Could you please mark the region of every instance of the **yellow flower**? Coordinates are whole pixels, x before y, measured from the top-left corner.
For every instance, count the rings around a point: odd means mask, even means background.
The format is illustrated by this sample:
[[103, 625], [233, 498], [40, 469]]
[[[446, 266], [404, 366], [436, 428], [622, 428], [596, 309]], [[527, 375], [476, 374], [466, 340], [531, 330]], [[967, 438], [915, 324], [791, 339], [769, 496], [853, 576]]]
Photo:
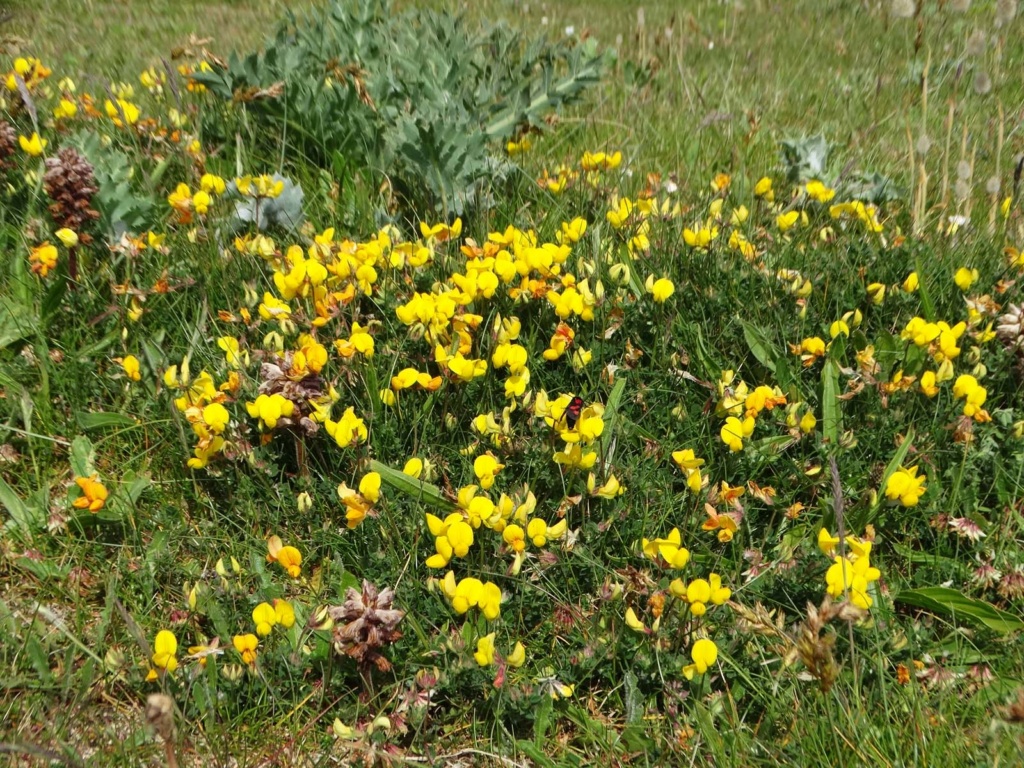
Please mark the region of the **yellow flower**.
[[31, 270], [42, 277], [46, 277], [49, 271], [56, 269], [58, 254], [57, 247], [46, 241], [31, 250], [29, 260], [32, 265]]
[[291, 628], [295, 623], [296, 618], [293, 606], [288, 602], [282, 599], [274, 599], [273, 604], [277, 623], [286, 629]]
[[225, 354], [226, 362], [229, 367], [237, 369], [249, 364], [249, 355], [248, 351], [241, 351], [238, 338], [229, 336], [226, 336], [217, 338], [217, 345]]
[[581, 159], [581, 167], [586, 171], [609, 170], [613, 170], [621, 164], [623, 154], [619, 151], [608, 153], [601, 151], [593, 153], [586, 150]]
[[721, 577], [717, 574], [713, 573], [709, 575], [709, 580], [695, 579], [686, 587], [685, 594], [681, 596], [690, 604], [690, 611], [696, 617], [704, 615], [707, 609], [707, 602], [716, 605], [723, 605], [731, 595], [731, 590], [721, 586]]
[[604, 484], [598, 487], [594, 475], [590, 474], [588, 477], [588, 490], [591, 495], [607, 499], [612, 499], [625, 493], [626, 489], [613, 474], [608, 477]]
[[339, 447], [345, 448], [364, 443], [368, 437], [368, 431], [364, 421], [355, 415], [353, 407], [348, 407], [338, 422], [328, 419], [325, 423], [325, 428], [327, 432], [335, 441]]
[[522, 642], [517, 641], [512, 652], [507, 656], [505, 660], [508, 665], [514, 668], [519, 668], [523, 666], [526, 659], [526, 650]]
[[502, 532], [502, 537], [506, 544], [516, 553], [522, 553], [525, 549], [525, 532], [521, 526], [513, 523], [506, 525]]
[[211, 403], [203, 408], [202, 413], [202, 421], [212, 434], [221, 434], [229, 423], [230, 415], [227, 409], [220, 403]]
[[686, 679], [690, 680], [697, 674], [705, 674], [710, 667], [713, 666], [717, 659], [718, 651], [716, 644], [711, 640], [706, 638], [701, 638], [696, 641], [691, 649], [691, 658], [694, 663], [684, 666], [683, 673]]
[[805, 189], [808, 197], [821, 203], [827, 203], [832, 200], [835, 195], [835, 190], [825, 186], [821, 181], [813, 180], [806, 184]]
[[562, 538], [565, 534], [567, 530], [567, 523], [564, 518], [557, 523], [549, 526], [545, 521], [539, 518], [534, 518], [529, 521], [526, 531], [527, 536], [533, 543], [538, 548], [545, 546], [549, 540], [556, 540]]
[[577, 243], [586, 231], [588, 225], [586, 220], [578, 216], [570, 222], [563, 222], [558, 237], [560, 243]]
[[877, 305], [881, 305], [884, 301], [886, 294], [886, 285], [881, 283], [876, 282], [868, 285], [866, 289], [869, 297], [873, 304]]
[[799, 211], [795, 210], [780, 214], [776, 218], [776, 224], [779, 230], [784, 233], [791, 229], [796, 223], [800, 216]]
[[871, 566], [867, 552], [853, 559], [836, 556], [826, 575], [827, 593], [833, 597], [839, 597], [848, 591], [851, 603], [860, 608], [867, 610], [872, 605], [873, 601], [867, 591], [870, 584], [880, 578], [880, 573], [878, 569]]
[[294, 411], [294, 403], [277, 392], [271, 395], [260, 394], [255, 401], [246, 404], [247, 411], [251, 417], [259, 419], [261, 428], [274, 429], [280, 419], [290, 417]]
[[138, 107], [122, 98], [118, 98], [115, 103], [110, 100], [105, 100], [104, 105], [107, 115], [114, 123], [117, 127], [123, 127], [124, 121], [129, 125], [137, 124], [140, 114]]
[[672, 452], [672, 459], [687, 477], [687, 485], [693, 493], [698, 493], [703, 485], [703, 479], [699, 468], [704, 465], [705, 461], [696, 457], [695, 452], [691, 449], [682, 449], [684, 450]]
[[938, 393], [939, 389], [936, 383], [936, 374], [932, 371], [927, 371], [922, 374], [919, 384], [922, 393], [931, 398], [935, 397]]
[[566, 444], [564, 451], [557, 451], [554, 455], [553, 459], [555, 463], [571, 468], [587, 470], [593, 467], [598, 457], [596, 451], [589, 451], [583, 454], [583, 449], [579, 443]]
[[886, 497], [892, 500], [898, 500], [905, 507], [915, 507], [925, 490], [926, 476], [917, 477], [917, 466], [909, 468], [900, 467], [888, 480], [885, 491]]
[[78, 109], [77, 105], [73, 100], [66, 98], [61, 98], [58, 102], [57, 106], [54, 107], [53, 112], [54, 117], [58, 120], [74, 117], [77, 113]]
[[79, 244], [79, 236], [72, 230], [66, 227], [57, 230], [54, 234], [57, 239], [67, 248], [72, 248]]
[[262, 175], [257, 177], [247, 176], [235, 178], [236, 187], [241, 195], [260, 198], [277, 198], [284, 190], [284, 180], [275, 181], [270, 175]]
[[266, 636], [270, 634], [274, 625], [277, 623], [277, 615], [273, 607], [270, 603], [262, 602], [253, 610], [252, 617], [256, 627], [256, 633], [261, 636]]
[[485, 667], [494, 663], [495, 653], [495, 646], [494, 642], [496, 633], [493, 632], [478, 639], [477, 644], [477, 649], [474, 655], [474, 659], [480, 667]]
[[485, 583], [473, 577], [464, 578], [456, 584], [454, 574], [449, 570], [442, 583], [442, 588], [446, 596], [451, 602], [453, 609], [460, 614], [464, 614], [473, 606], [479, 607], [487, 620], [494, 621], [500, 614], [500, 605], [502, 597], [500, 588], [490, 582]]
[[842, 320], [835, 320], [830, 326], [829, 332], [830, 338], [834, 339], [841, 335], [847, 337], [850, 335], [850, 329], [848, 324]]
[[906, 278], [902, 284], [903, 290], [910, 293], [917, 292], [919, 285], [919, 276], [916, 271], [912, 271]]
[[702, 226], [698, 224], [695, 229], [684, 228], [683, 235], [684, 242], [690, 247], [699, 250], [705, 251], [709, 250], [711, 243], [718, 237], [719, 231], [718, 226]]
[[490, 453], [486, 453], [477, 457], [474, 461], [474, 473], [480, 483], [480, 487], [484, 490], [489, 490], [494, 484], [496, 475], [503, 469], [505, 465], [499, 463], [495, 457]]
[[[449, 371], [461, 382], [468, 382], [478, 377], [485, 375], [488, 367], [487, 361], [482, 359], [468, 359], [464, 357], [461, 351], [450, 357], [444, 356], [443, 360], [438, 360], [439, 364], [446, 365]], [[436, 348], [444, 352], [441, 347]]]
[[839, 538], [831, 536], [826, 528], [822, 528], [819, 532], [818, 537], [818, 546], [822, 553], [826, 555], [831, 555], [840, 542]]
[[979, 279], [979, 273], [977, 269], [969, 269], [965, 267], [960, 267], [956, 272], [954, 276], [954, 281], [961, 291], [966, 292]]
[[774, 202], [774, 194], [772, 180], [768, 177], [763, 177], [755, 184], [754, 192], [755, 197], [761, 198], [770, 203]]
[[429, 568], [441, 568], [448, 564], [452, 557], [465, 557], [474, 542], [474, 535], [472, 526], [464, 520], [461, 512], [453, 512], [443, 519], [429, 513], [426, 514], [426, 522], [431, 533], [435, 538], [435, 546], [436, 554], [428, 558], [425, 563]]
[[73, 503], [74, 508], [87, 509], [94, 514], [102, 509], [108, 497], [108, 491], [102, 483], [98, 481], [96, 474], [89, 477], [76, 477], [75, 482], [81, 490], [81, 495]]
[[48, 143], [47, 139], [43, 139], [34, 131], [30, 138], [19, 136], [19, 143], [22, 150], [31, 157], [37, 157], [41, 155]]
[[379, 501], [381, 482], [381, 477], [379, 473], [375, 472], [368, 472], [360, 481], [358, 488], [361, 495], [373, 504]]
[[738, 525], [735, 517], [731, 514], [720, 514], [711, 505], [705, 505], [705, 510], [708, 515], [708, 520], [702, 524], [702, 530], [707, 531], [718, 531], [717, 537], [720, 542], [725, 543], [732, 541], [735, 533], [738, 529]]
[[637, 616], [633, 608], [629, 606], [625, 613], [625, 621], [627, 626], [634, 631], [642, 633], [647, 633], [647, 628]]
[[804, 367], [809, 367], [815, 364], [818, 359], [824, 356], [827, 350], [827, 346], [821, 337], [809, 337], [802, 340], [799, 346], [795, 347], [791, 344], [791, 351], [795, 354], [800, 354]]
[[251, 666], [255, 663], [257, 655], [258, 639], [254, 634], [233, 635], [233, 644], [235, 648], [241, 656], [244, 663]]
[[732, 452], [737, 452], [743, 449], [743, 440], [751, 436], [755, 425], [755, 421], [753, 417], [748, 417], [742, 420], [733, 416], [729, 416], [726, 420], [720, 432], [720, 436], [723, 442], [729, 447]]
[[617, 208], [606, 212], [606, 220], [616, 229], [621, 229], [628, 221], [634, 209], [634, 203], [627, 198], [623, 198], [619, 200]]
[[648, 277], [645, 285], [647, 292], [651, 294], [653, 299], [657, 303], [664, 303], [675, 291], [675, 287], [671, 280], [664, 278], [660, 278], [655, 280], [653, 275]]
[[420, 230], [424, 239], [428, 240], [432, 240], [439, 243], [458, 238], [461, 234], [462, 230], [462, 223], [461, 218], [456, 218], [454, 222], [450, 225], [441, 223], [431, 226], [421, 221], [420, 224]]
[[176, 668], [178, 664], [176, 657], [177, 647], [177, 641], [175, 635], [171, 632], [167, 630], [161, 630], [157, 634], [154, 640], [154, 652], [151, 658], [151, 662], [154, 667], [161, 669], [169, 673], [173, 672]]
[[280, 537], [275, 535], [268, 539], [268, 549], [267, 562], [276, 562], [289, 573], [292, 578], [298, 578], [301, 572], [301, 567], [302, 557], [300, 551], [296, 548], [292, 546], [284, 546]]
[[140, 381], [141, 377], [139, 360], [133, 355], [127, 355], [121, 362], [122, 368], [129, 379], [136, 382]]
[[200, 180], [200, 188], [204, 191], [213, 194], [219, 195], [224, 194], [226, 187], [226, 183], [224, 179], [213, 174], [205, 173]]
[[690, 556], [689, 550], [681, 546], [681, 536], [678, 528], [673, 528], [667, 537], [650, 540], [643, 538], [641, 544], [644, 555], [656, 561], [660, 558], [670, 567], [674, 569], [681, 569], [688, 563]]
[[974, 376], [965, 374], [958, 377], [954, 383], [953, 392], [956, 398], [965, 400], [963, 411], [964, 416], [973, 418], [977, 421], [990, 421], [989, 415], [982, 407], [987, 398], [987, 390], [979, 384]]
[[193, 208], [198, 214], [202, 215], [206, 214], [212, 201], [209, 193], [203, 190], [199, 190], [194, 195], [192, 199]]
[[403, 469], [403, 473], [417, 479], [421, 476], [424, 466], [423, 460], [415, 457], [407, 461]]
[[816, 417], [812, 411], [808, 410], [803, 415], [799, 423], [800, 430], [805, 434], [809, 434], [814, 431], [817, 423]]
[[[337, 489], [339, 497], [346, 508], [346, 524], [349, 529], [355, 529], [365, 518], [372, 507], [372, 502], [360, 493], [348, 487], [345, 483], [340, 483]], [[368, 484], [367, 489], [372, 491], [372, 486]]]
[[512, 156], [528, 151], [532, 146], [532, 142], [528, 136], [523, 136], [520, 141], [509, 141], [506, 146], [506, 150], [509, 155]]

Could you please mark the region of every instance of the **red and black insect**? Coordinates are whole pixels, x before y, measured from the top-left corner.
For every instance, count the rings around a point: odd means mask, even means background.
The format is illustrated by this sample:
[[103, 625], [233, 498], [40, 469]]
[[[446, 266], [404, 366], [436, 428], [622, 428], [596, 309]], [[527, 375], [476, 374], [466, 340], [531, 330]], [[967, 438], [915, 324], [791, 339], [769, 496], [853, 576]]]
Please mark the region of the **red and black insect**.
[[567, 428], [571, 430], [575, 427], [579, 419], [584, 406], [584, 400], [579, 396], [574, 396], [570, 401], [564, 410], [563, 415]]

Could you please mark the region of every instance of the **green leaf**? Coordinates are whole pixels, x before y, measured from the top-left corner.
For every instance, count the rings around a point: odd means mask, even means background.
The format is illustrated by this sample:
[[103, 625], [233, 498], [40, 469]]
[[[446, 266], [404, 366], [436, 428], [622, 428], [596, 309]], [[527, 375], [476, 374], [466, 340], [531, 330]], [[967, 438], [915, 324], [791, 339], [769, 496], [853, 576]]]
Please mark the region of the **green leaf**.
[[752, 354], [763, 366], [774, 374], [776, 370], [776, 360], [779, 354], [774, 351], [770, 342], [760, 329], [743, 319], [738, 318], [743, 330], [744, 337]]
[[371, 470], [379, 473], [383, 482], [402, 493], [429, 506], [435, 507], [447, 511], [453, 511], [457, 506], [445, 497], [440, 489], [433, 485], [410, 476], [373, 459], [370, 463]]
[[918, 291], [922, 309], [922, 315], [927, 322], [934, 322], [935, 318], [935, 314], [934, 303], [931, 297], [925, 274], [921, 269], [921, 261], [918, 256], [915, 260], [915, 271], [917, 272], [919, 280]]
[[909, 562], [934, 567], [941, 567], [944, 571], [966, 579], [970, 568], [968, 564], [954, 558], [937, 554], [932, 548], [927, 551], [916, 550], [910, 547], [892, 541], [891, 545], [894, 551]]
[[608, 451], [611, 446], [616, 426], [616, 417], [626, 385], [626, 379], [620, 376], [616, 381], [606, 403], [603, 418], [605, 427], [598, 441], [598, 452], [601, 457], [608, 458]]
[[821, 375], [822, 390], [823, 436], [830, 446], [837, 446], [843, 428], [841, 402], [839, 398], [839, 364], [831, 357], [824, 362]]
[[37, 638], [30, 633], [25, 639], [24, 647], [28, 658], [40, 680], [44, 685], [48, 685], [53, 682], [52, 673], [49, 662], [48, 655]]
[[627, 669], [624, 676], [625, 694], [625, 709], [626, 723], [633, 724], [640, 722], [642, 717], [643, 711], [642, 701], [638, 687], [638, 679], [635, 673], [631, 670]]
[[44, 325], [47, 325], [52, 317], [58, 310], [66, 293], [68, 284], [68, 280], [62, 275], [52, 283], [43, 298], [41, 306], [41, 314]]
[[517, 748], [531, 760], [535, 764], [543, 768], [553, 768], [556, 764], [548, 757], [544, 753], [542, 749], [529, 741], [521, 739], [517, 743]]
[[95, 343], [77, 350], [75, 359], [82, 363], [88, 363], [92, 361], [93, 356], [98, 354], [109, 347], [119, 342], [121, 337], [119, 332], [114, 331], [107, 335]]
[[951, 615], [955, 620], [958, 616], [965, 617], [996, 632], [1004, 634], [1024, 629], [1024, 621], [1015, 615], [999, 609], [987, 602], [968, 597], [957, 590], [946, 587], [927, 587], [922, 589], [904, 590], [894, 600], [914, 606], [936, 613]]
[[145, 475], [138, 475], [131, 471], [127, 471], [122, 478], [122, 486], [119, 492], [124, 494], [125, 498], [133, 505], [137, 504], [142, 495], [145, 491], [152, 483], [151, 478]]
[[46, 519], [38, 509], [27, 506], [4, 480], [0, 477], [0, 502], [7, 510], [12, 519], [3, 527], [8, 527], [12, 522], [21, 530], [26, 540], [30, 540], [34, 530], [42, 529]]
[[360, 590], [361, 586], [360, 580], [351, 571], [345, 570], [341, 574], [338, 580], [338, 594], [343, 597], [346, 595], [348, 589]]
[[42, 582], [52, 584], [66, 578], [71, 568], [70, 564], [62, 565], [58, 565], [46, 559], [42, 560], [33, 560], [27, 557], [19, 557], [13, 561], [16, 566], [29, 572]]
[[125, 428], [135, 426], [136, 422], [133, 418], [124, 414], [103, 412], [80, 412], [76, 414], [76, 420], [80, 428], [84, 431], [98, 430], [112, 428]]
[[534, 723], [534, 743], [538, 748], [542, 748], [544, 743], [553, 710], [553, 699], [549, 696], [543, 696], [542, 700], [536, 711]]
[[38, 318], [30, 306], [19, 302], [11, 297], [2, 297], [0, 301], [0, 350], [35, 333], [38, 327]]
[[71, 449], [70, 462], [72, 470], [77, 477], [89, 477], [94, 473], [95, 453], [92, 442], [86, 436], [77, 436], [72, 442]]

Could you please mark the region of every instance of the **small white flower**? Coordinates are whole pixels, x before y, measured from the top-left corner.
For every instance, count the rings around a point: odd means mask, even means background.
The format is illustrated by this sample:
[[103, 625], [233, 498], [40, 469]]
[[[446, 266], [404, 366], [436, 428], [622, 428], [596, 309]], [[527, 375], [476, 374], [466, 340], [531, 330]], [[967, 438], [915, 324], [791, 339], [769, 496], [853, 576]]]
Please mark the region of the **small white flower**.
[[986, 536], [986, 535], [978, 524], [969, 518], [963, 517], [954, 518], [949, 521], [949, 527], [953, 530], [960, 536], [975, 542]]

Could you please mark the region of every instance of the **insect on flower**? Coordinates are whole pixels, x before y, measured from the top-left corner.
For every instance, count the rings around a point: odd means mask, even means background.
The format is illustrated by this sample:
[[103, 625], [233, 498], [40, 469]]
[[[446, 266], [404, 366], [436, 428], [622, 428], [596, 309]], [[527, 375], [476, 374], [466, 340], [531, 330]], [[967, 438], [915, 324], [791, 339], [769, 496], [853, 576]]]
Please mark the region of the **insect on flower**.
[[575, 427], [583, 410], [584, 404], [583, 398], [577, 395], [572, 398], [566, 407], [563, 413], [563, 417], [567, 428], [571, 430]]

